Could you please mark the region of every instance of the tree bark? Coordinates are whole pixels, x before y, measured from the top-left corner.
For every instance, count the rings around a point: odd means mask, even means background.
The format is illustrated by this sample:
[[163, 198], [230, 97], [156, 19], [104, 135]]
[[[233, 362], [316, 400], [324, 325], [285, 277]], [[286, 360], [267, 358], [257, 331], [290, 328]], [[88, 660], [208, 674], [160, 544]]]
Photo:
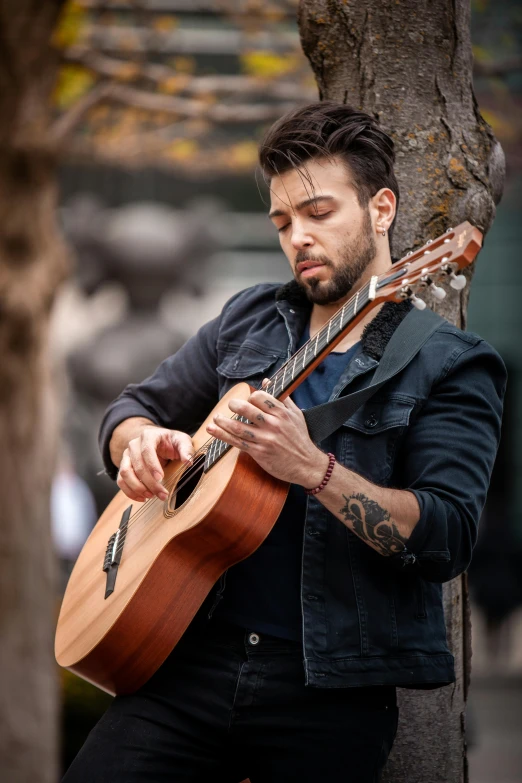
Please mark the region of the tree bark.
[[[321, 100], [338, 100], [374, 115], [395, 140], [397, 157], [396, 170], [401, 192], [401, 200], [392, 253], [396, 259], [466, 219], [486, 233], [491, 226], [503, 187], [505, 167], [503, 151], [479, 112], [473, 92], [469, 0], [378, 0], [301, 0], [298, 18], [303, 49], [313, 67]], [[399, 691], [401, 717], [397, 738], [383, 778], [389, 783], [459, 783], [467, 780], [465, 741], [465, 706], [471, 658], [468, 600], [465, 578], [460, 577], [445, 585], [444, 596], [448, 640], [456, 661], [457, 684], [433, 691]], [[442, 304], [427, 298], [428, 304], [449, 320], [465, 329], [469, 285], [461, 295], [451, 289]], [[472, 268], [465, 273], [471, 280]]]
[[57, 758], [57, 670], [53, 653], [53, 632], [55, 625], [57, 591], [50, 533], [49, 500], [58, 428], [47, 353], [48, 320], [55, 292], [66, 271], [66, 255], [56, 223], [55, 159], [45, 142], [51, 114], [50, 93], [54, 83], [56, 58], [49, 44], [62, 0], [0, 0], [0, 357], [0, 494], [2, 501], [0, 516], [0, 765], [2, 779], [14, 783], [55, 783], [58, 777]]

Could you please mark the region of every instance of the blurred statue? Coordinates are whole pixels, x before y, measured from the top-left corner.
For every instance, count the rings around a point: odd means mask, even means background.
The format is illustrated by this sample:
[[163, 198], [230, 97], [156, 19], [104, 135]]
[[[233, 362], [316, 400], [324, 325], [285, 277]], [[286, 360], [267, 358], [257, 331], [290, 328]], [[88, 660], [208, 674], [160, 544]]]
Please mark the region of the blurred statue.
[[92, 196], [78, 196], [62, 210], [64, 229], [77, 257], [77, 284], [86, 296], [91, 296], [110, 283], [124, 289], [127, 306], [121, 319], [99, 331], [68, 354], [68, 364], [74, 399], [67, 429], [75, 457], [76, 468], [93, 490], [100, 511], [106, 504], [115, 488], [111, 481], [92, 481], [101, 464], [96, 439], [100, 418], [108, 402], [119, 394], [126, 384], [141, 380], [150, 374], [162, 360], [180, 348], [193, 331], [190, 325], [170, 311], [168, 319], [163, 316], [161, 303], [172, 289], [185, 291], [188, 296], [201, 296], [204, 292], [205, 267], [208, 260], [219, 248], [209, 215], [218, 209], [217, 205], [202, 203], [199, 209], [180, 211], [155, 203], [135, 203], [116, 209], [106, 209]]

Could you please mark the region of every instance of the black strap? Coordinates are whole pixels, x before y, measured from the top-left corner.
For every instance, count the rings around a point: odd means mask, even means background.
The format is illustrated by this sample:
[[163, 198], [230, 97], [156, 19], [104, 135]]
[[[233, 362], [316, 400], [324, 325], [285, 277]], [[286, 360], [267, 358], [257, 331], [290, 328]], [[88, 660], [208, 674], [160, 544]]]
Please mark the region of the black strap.
[[433, 333], [445, 320], [428, 308], [422, 311], [414, 309], [406, 315], [394, 332], [386, 347], [371, 383], [368, 387], [304, 411], [305, 418], [310, 436], [314, 442], [319, 443], [335, 431], [360, 407], [365, 403], [389, 380], [403, 370], [419, 351]]

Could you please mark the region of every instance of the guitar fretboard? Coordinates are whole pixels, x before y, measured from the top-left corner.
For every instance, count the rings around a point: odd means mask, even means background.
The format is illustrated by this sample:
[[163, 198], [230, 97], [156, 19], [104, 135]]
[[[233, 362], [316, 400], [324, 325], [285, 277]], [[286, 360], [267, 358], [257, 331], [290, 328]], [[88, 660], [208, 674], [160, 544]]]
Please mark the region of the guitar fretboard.
[[[270, 380], [264, 390], [278, 399], [292, 386], [298, 385], [306, 376], [309, 366], [323, 353], [327, 355], [328, 349], [340, 334], [348, 330], [351, 323], [357, 315], [373, 298], [370, 294], [370, 282], [346, 302], [332, 317], [316, 335], [305, 343], [277, 372]], [[232, 446], [214, 437], [211, 441], [206, 454], [204, 471], [209, 470]], [[245, 417], [235, 416], [238, 421], [249, 423]]]

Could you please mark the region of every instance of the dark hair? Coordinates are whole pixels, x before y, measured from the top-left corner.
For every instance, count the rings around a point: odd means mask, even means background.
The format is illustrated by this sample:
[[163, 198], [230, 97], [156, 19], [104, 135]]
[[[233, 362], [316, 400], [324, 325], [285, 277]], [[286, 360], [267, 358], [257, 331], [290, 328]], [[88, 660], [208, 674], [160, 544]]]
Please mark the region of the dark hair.
[[[351, 181], [356, 191], [360, 207], [366, 207], [371, 197], [383, 187], [391, 188], [399, 204], [399, 189], [393, 168], [395, 157], [393, 139], [379, 127], [376, 120], [365, 112], [359, 111], [347, 105], [334, 102], [317, 102], [293, 110], [282, 117], [267, 131], [260, 145], [259, 160], [264, 176], [270, 179], [275, 175], [283, 174], [293, 168], [300, 168], [313, 158], [337, 156], [344, 161]], [[389, 229], [389, 236], [391, 241], [395, 219]], [[313, 183], [307, 178], [310, 184], [313, 192]]]

